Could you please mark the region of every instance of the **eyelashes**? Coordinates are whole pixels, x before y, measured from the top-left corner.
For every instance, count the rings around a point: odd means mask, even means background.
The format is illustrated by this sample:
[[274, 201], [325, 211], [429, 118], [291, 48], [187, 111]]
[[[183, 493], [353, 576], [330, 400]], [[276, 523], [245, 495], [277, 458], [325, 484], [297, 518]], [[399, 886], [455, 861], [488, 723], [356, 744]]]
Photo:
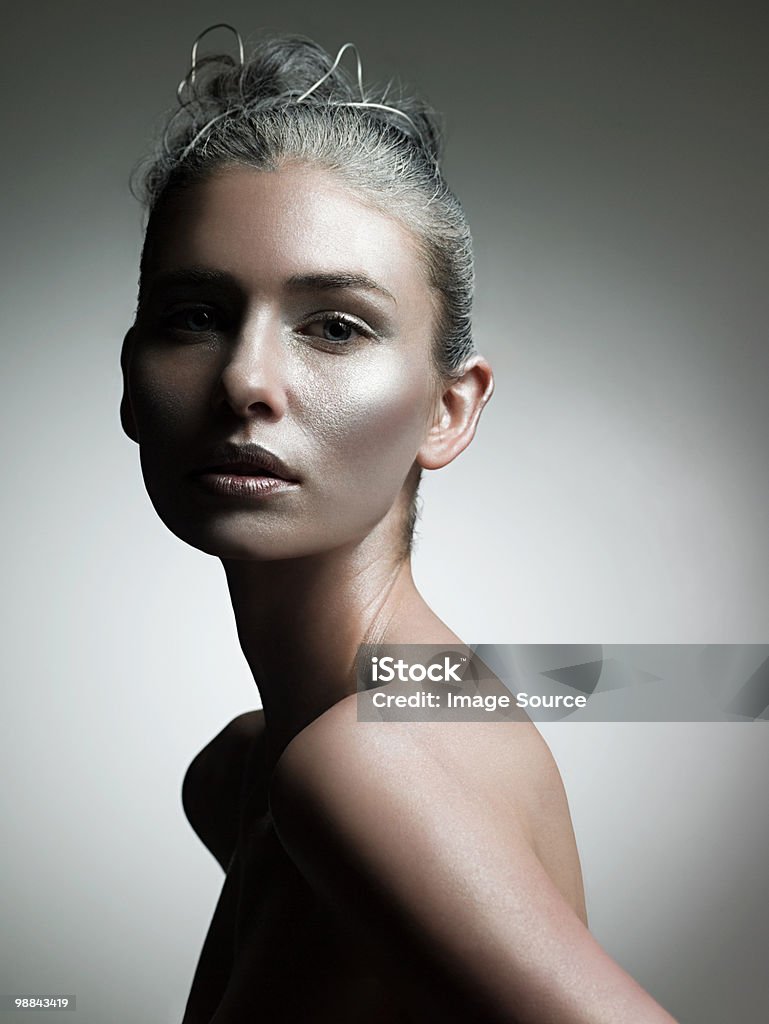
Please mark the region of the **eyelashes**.
[[[376, 340], [376, 333], [362, 321], [348, 314], [329, 311], [317, 314], [305, 321], [296, 331], [300, 334], [309, 333], [309, 336], [332, 348], [341, 348], [350, 347], [365, 339]], [[203, 305], [190, 305], [175, 310], [162, 318], [162, 324], [165, 330], [175, 336], [187, 336], [203, 338], [232, 329], [232, 325], [227, 322], [214, 307]], [[309, 331], [315, 326], [319, 333]]]
[[[163, 325], [171, 330], [195, 334], [216, 331], [212, 324], [216, 319], [216, 313], [207, 307], [201, 306], [192, 306], [177, 310], [163, 318]], [[197, 325], [193, 324], [197, 318]]]
[[374, 338], [374, 333], [358, 319], [345, 314], [331, 313], [325, 313], [305, 323], [305, 328], [318, 325], [323, 332], [322, 340], [332, 345], [346, 345], [354, 343], [354, 339], [348, 335], [344, 337], [339, 337], [339, 332], [354, 332], [360, 338]]

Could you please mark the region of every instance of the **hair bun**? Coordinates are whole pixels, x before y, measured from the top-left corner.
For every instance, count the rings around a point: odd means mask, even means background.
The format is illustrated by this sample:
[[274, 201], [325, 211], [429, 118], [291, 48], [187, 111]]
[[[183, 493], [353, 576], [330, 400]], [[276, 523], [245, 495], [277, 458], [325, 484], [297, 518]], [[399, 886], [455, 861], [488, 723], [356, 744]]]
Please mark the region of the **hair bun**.
[[[197, 58], [196, 49], [199, 40], [211, 29], [207, 29], [195, 41], [190, 69], [177, 90], [180, 107], [198, 126], [210, 118], [298, 102], [328, 107], [341, 105], [360, 108], [373, 118], [388, 123], [422, 147], [433, 162], [438, 163], [442, 157], [443, 137], [440, 115], [429, 105], [417, 97], [405, 95], [402, 90], [396, 100], [391, 97], [392, 80], [384, 90], [364, 87], [360, 57], [355, 44], [345, 43], [334, 58], [314, 40], [300, 34], [290, 34], [260, 39], [246, 58], [240, 36], [234, 28], [240, 47], [241, 61], [224, 52]], [[348, 48], [354, 49], [358, 64], [357, 81], [339, 62]], [[217, 25], [210, 28], [233, 27], [226, 25]], [[166, 139], [172, 126], [169, 121]]]

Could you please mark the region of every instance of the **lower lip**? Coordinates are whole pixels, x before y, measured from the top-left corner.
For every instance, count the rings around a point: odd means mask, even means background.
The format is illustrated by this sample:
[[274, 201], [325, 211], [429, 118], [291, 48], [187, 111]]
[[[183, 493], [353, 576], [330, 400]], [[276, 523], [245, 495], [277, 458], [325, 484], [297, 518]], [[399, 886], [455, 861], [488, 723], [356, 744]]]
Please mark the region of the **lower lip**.
[[210, 472], [197, 475], [194, 479], [206, 490], [214, 494], [232, 497], [265, 497], [270, 495], [288, 491], [298, 486], [296, 482], [274, 477], [251, 475], [241, 475]]

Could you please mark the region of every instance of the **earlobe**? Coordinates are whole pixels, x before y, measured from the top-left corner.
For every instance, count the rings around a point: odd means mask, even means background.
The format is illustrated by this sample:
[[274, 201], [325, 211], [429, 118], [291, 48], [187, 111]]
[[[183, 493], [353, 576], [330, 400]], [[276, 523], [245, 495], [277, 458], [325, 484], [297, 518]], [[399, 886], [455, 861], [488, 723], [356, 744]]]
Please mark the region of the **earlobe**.
[[128, 371], [133, 343], [133, 327], [125, 335], [122, 347], [120, 360], [123, 384], [123, 392], [120, 405], [120, 418], [122, 427], [127, 436], [135, 442], [139, 442], [138, 433], [129, 394], [128, 383]]
[[474, 436], [480, 415], [493, 392], [494, 380], [490, 365], [481, 355], [471, 358], [461, 376], [445, 388], [439, 402], [434, 421], [415, 459], [423, 469], [439, 469], [451, 462], [468, 446]]

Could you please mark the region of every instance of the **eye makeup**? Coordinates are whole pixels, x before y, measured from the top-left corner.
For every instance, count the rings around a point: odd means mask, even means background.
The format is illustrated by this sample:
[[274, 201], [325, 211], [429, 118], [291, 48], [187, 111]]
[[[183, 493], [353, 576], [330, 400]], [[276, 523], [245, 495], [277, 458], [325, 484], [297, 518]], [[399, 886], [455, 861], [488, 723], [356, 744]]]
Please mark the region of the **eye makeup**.
[[[396, 331], [389, 309], [397, 309], [397, 301], [390, 291], [365, 274], [347, 271], [335, 271], [292, 275], [276, 288], [290, 316], [298, 319], [302, 315], [299, 310], [315, 300], [323, 300], [324, 305], [331, 301], [349, 309], [349, 314], [337, 313], [341, 317], [360, 311], [362, 325], [368, 323], [372, 334], [387, 338]], [[243, 308], [249, 297], [247, 291], [234, 275], [228, 272], [204, 267], [190, 267], [163, 271], [150, 278], [141, 305], [141, 309], [154, 310], [164, 301], [187, 299], [202, 302], [206, 299], [215, 300], [231, 307]]]

